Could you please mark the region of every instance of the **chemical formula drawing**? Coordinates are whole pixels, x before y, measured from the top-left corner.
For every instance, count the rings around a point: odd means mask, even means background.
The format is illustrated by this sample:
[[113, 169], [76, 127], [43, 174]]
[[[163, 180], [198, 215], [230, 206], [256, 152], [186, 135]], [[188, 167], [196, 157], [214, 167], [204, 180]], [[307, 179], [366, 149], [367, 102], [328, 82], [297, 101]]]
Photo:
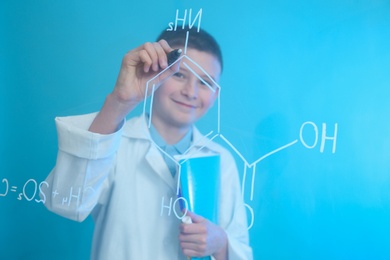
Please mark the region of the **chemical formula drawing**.
[[[25, 182], [22, 186], [12, 185], [7, 178], [3, 178], [0, 184], [0, 197], [12, 196], [12, 194], [15, 194], [15, 199], [20, 201], [25, 200], [29, 202], [32, 201], [38, 203], [46, 204], [47, 199], [47, 193], [46, 189], [49, 188], [49, 182], [43, 181], [38, 183], [35, 179], [30, 179]], [[73, 204], [79, 205], [80, 195], [82, 191], [82, 187], [70, 187], [69, 192], [65, 193], [59, 193], [57, 189], [52, 192], [52, 199], [56, 199], [61, 201], [62, 205], [69, 206]], [[91, 187], [86, 187], [83, 192], [90, 192], [94, 193], [96, 191]]]
[[[237, 157], [243, 161], [244, 165], [242, 172], [242, 181], [241, 186], [242, 198], [248, 191], [250, 201], [254, 201], [254, 192], [256, 184], [256, 165], [266, 158], [295, 145], [299, 143], [308, 149], [313, 149], [319, 146], [319, 152], [324, 154], [326, 142], [332, 142], [332, 147], [331, 151], [334, 155], [336, 151], [338, 130], [338, 123], [334, 123], [333, 133], [329, 134], [327, 127], [327, 123], [322, 123], [320, 129], [314, 122], [308, 121], [303, 123], [299, 130], [299, 134], [296, 139], [280, 147], [261, 156], [253, 162], [249, 162], [235, 146], [223, 134], [223, 129], [220, 128], [220, 121], [223, 120], [220, 116], [220, 110], [224, 108], [220, 104], [220, 93], [222, 88], [210, 77], [213, 86], [207, 85], [213, 92], [218, 88], [216, 128], [209, 131], [205, 136], [210, 142], [216, 138], [220, 138], [225, 144], [233, 150]], [[152, 92], [145, 94], [144, 107], [144, 113], [149, 113], [149, 128], [151, 123], [153, 100], [153, 92], [158, 88], [157, 79], [162, 77], [170, 77], [173, 73], [167, 76], [167, 71], [173, 66], [177, 64], [184, 66], [192, 72], [196, 77], [201, 78], [194, 70], [190, 69], [189, 63], [202, 71], [206, 75], [210, 75], [203, 68], [187, 55], [187, 44], [190, 31], [187, 31], [183, 55], [167, 68], [148, 81], [146, 85], [146, 89]], [[179, 22], [182, 22], [182, 29], [186, 28], [191, 29], [198, 20], [197, 24], [198, 32], [201, 26], [202, 10], [201, 8], [194, 18], [192, 9], [182, 11], [176, 10], [175, 22], [169, 23], [168, 31], [175, 31], [178, 27]], [[162, 215], [165, 209], [169, 216], [173, 211], [178, 218], [183, 218], [182, 214], [175, 213], [175, 205], [180, 200], [173, 198], [166, 198], [162, 197], [161, 212]], [[179, 176], [176, 189], [178, 197], [180, 194], [180, 169], [181, 165], [173, 158], [160, 148], [154, 143], [157, 148], [177, 165]], [[255, 217], [253, 208], [247, 203], [244, 204], [247, 209], [249, 221], [248, 230], [253, 226]], [[250, 181], [250, 191], [245, 190], [245, 183]], [[196, 151], [190, 149], [186, 152], [196, 154]], [[147, 100], [150, 93], [150, 104], [147, 107]], [[314, 136], [314, 141], [309, 142], [307, 136], [310, 135], [310, 141]], [[165, 203], [168, 199], [168, 204]]]
[[[335, 155], [337, 148], [338, 129], [339, 125], [337, 122], [323, 123], [319, 126], [315, 123], [311, 121], [303, 122], [297, 132], [297, 137], [286, 144], [264, 154], [252, 162], [249, 162], [236, 146], [224, 136], [224, 130], [221, 126], [221, 108], [221, 91], [224, 89], [211, 77], [209, 73], [192, 58], [188, 56], [187, 47], [188, 40], [190, 36], [189, 29], [186, 33], [185, 45], [180, 55], [163, 70], [146, 82], [146, 88], [143, 107], [143, 113], [149, 115], [148, 120], [148, 127], [150, 128], [153, 116], [152, 109], [153, 105], [154, 93], [162, 82], [172, 76], [182, 66], [196, 77], [212, 92], [217, 93], [216, 102], [216, 110], [215, 125], [205, 133], [203, 142], [211, 142], [219, 138], [225, 146], [231, 148], [236, 158], [241, 159], [244, 165], [243, 169], [238, 169], [242, 177], [241, 190], [242, 198], [248, 197], [250, 202], [244, 201], [247, 211], [249, 220], [248, 229], [253, 226], [255, 219], [255, 211], [248, 203], [261, 198], [255, 198], [256, 180], [256, 175], [261, 173], [257, 172], [257, 165], [270, 156], [299, 144], [308, 149], [317, 149], [320, 155], [328, 151]], [[20, 185], [10, 182], [7, 178], [3, 178], [0, 183], [0, 198], [13, 196], [16, 200], [46, 204], [47, 198], [47, 190], [49, 187], [49, 183], [45, 181], [39, 182], [32, 178], [28, 180]], [[181, 164], [174, 158], [161, 149], [152, 139], [152, 144], [176, 165], [178, 170], [178, 174], [176, 186], [176, 196], [161, 198], [161, 215], [166, 214], [170, 215], [173, 214], [178, 218], [182, 218], [184, 213], [177, 210], [179, 204], [188, 205], [188, 202], [182, 197], [180, 197], [180, 184]], [[168, 27], [167, 31], [176, 31], [179, 26], [183, 29], [196, 27], [199, 33], [201, 25], [203, 9], [196, 10], [190, 9], [181, 10], [177, 9], [174, 21], [168, 23]], [[70, 189], [65, 191], [59, 191], [55, 188], [50, 196], [52, 200], [59, 200], [62, 205], [70, 207], [79, 205], [81, 197], [83, 193], [93, 193], [97, 192], [91, 187], [70, 187]], [[191, 146], [184, 154], [189, 157], [196, 154], [204, 148], [204, 145], [199, 147], [197, 143], [193, 143]], [[196, 71], [201, 71], [203, 77], [199, 75]], [[208, 80], [203, 80], [205, 75]], [[325, 149], [329, 146], [332, 149]], [[248, 191], [246, 187], [251, 187]], [[197, 33], [192, 30], [191, 33]]]
[[[44, 186], [48, 187], [48, 183], [44, 181], [39, 183], [34, 179], [30, 179], [26, 181], [22, 187], [10, 184], [10, 183], [7, 178], [3, 178], [1, 183], [0, 184], [0, 197], [4, 197], [8, 195], [11, 195], [11, 193], [15, 193], [16, 195], [16, 199], [22, 201], [20, 200], [33, 201], [33, 200], [37, 203], [45, 203], [46, 201], [46, 197], [42, 189], [43, 189]], [[42, 198], [38, 198], [39, 195], [42, 195]]]

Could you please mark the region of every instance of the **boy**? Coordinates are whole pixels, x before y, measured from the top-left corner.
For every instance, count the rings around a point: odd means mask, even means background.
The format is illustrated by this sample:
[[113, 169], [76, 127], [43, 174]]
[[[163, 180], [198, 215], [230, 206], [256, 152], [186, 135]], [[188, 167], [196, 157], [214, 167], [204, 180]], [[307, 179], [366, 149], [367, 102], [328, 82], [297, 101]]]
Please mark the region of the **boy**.
[[[186, 30], [162, 33], [157, 42], [144, 44], [126, 54], [123, 59], [122, 64], [114, 90], [108, 95], [100, 112], [95, 114], [61, 118], [56, 119], [59, 149], [56, 165], [47, 179], [51, 195], [47, 199], [46, 206], [55, 213], [81, 222], [91, 213], [95, 222], [95, 228], [91, 255], [91, 259], [185, 259], [185, 256], [212, 256], [216, 259], [252, 259], [251, 250], [248, 244], [248, 237], [245, 210], [241, 197], [239, 180], [233, 158], [226, 150], [202, 136], [194, 126], [195, 122], [204, 115], [213, 104], [218, 95], [218, 89], [211, 90], [208, 85], [213, 85], [204, 71], [211, 76], [214, 81], [218, 82], [222, 68], [222, 57], [218, 44], [207, 32], [195, 29], [190, 30], [186, 54], [205, 70], [190, 64], [190, 68], [201, 77], [195, 76], [187, 67], [175, 65], [167, 69], [175, 73], [170, 78], [160, 78], [160, 85], [154, 94], [152, 114], [133, 118], [125, 122], [126, 116], [145, 98], [146, 82], [168, 66], [167, 55], [176, 48], [184, 48]], [[193, 223], [184, 225], [174, 214], [162, 214], [161, 198], [171, 198], [176, 196], [175, 170], [165, 152], [172, 156], [201, 147], [200, 153], [217, 152], [221, 158], [221, 187], [218, 225], [192, 212], [187, 212]], [[69, 193], [69, 188], [73, 192], [67, 203], [63, 203], [56, 195]], [[150, 129], [146, 126], [150, 116], [152, 125]]]

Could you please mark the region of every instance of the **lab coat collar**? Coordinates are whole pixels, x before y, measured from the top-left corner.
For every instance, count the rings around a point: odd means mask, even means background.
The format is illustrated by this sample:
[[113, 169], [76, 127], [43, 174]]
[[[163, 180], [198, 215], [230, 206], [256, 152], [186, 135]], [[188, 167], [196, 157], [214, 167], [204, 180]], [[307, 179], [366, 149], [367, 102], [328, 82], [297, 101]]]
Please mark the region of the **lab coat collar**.
[[[176, 191], [177, 185], [177, 181], [172, 176], [160, 152], [157, 144], [152, 140], [147, 124], [147, 117], [143, 114], [140, 116], [132, 118], [124, 124], [123, 129], [122, 135], [125, 137], [144, 140], [150, 144], [148, 151], [145, 156], [146, 160], [153, 170], [158, 176], [164, 180], [173, 191]], [[184, 155], [195, 155], [201, 153], [208, 153], [213, 150], [213, 142], [205, 136], [204, 137], [194, 125], [192, 130], [193, 134], [193, 141], [190, 148], [186, 151]]]
[[[123, 135], [130, 138], [143, 139], [150, 142], [150, 143], [154, 143], [152, 140], [147, 124], [147, 117], [143, 114], [139, 116], [132, 118], [124, 124], [123, 131]], [[214, 146], [211, 140], [207, 137], [201, 134], [199, 130], [193, 125], [192, 133], [193, 131], [193, 138], [191, 146], [192, 147], [188, 150], [192, 151], [202, 149], [214, 150], [213, 148]], [[189, 151], [185, 152], [188, 153]]]

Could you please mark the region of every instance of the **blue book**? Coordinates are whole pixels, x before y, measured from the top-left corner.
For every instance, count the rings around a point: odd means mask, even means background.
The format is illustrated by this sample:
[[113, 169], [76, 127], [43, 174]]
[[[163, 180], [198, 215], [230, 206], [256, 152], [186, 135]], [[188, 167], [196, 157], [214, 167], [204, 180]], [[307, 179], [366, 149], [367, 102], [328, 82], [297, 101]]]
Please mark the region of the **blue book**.
[[[180, 176], [181, 194], [186, 200], [188, 204], [188, 210], [207, 219], [216, 224], [218, 221], [218, 208], [220, 189], [220, 156], [214, 154], [205, 156], [188, 158], [179, 160], [180, 165]], [[204, 257], [202, 258], [191, 258], [194, 259], [210, 259], [210, 257]]]

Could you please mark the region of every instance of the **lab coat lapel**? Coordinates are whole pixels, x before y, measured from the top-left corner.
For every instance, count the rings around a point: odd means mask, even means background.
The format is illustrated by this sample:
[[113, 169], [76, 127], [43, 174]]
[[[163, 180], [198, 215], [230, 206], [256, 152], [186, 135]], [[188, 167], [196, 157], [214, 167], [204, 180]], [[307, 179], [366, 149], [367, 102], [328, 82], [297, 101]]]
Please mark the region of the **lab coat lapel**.
[[149, 150], [146, 155], [146, 160], [153, 170], [155, 174], [157, 174], [160, 178], [164, 180], [171, 189], [175, 190], [175, 182], [169, 170], [167, 165], [164, 160], [161, 153], [153, 142], [152, 141]]
[[123, 135], [131, 138], [142, 139], [146, 140], [150, 144], [149, 148], [145, 156], [147, 162], [153, 170], [153, 174], [158, 175], [168, 186], [174, 190], [176, 189], [175, 185], [175, 181], [172, 176], [161, 154], [156, 145], [152, 140], [147, 125], [147, 120], [144, 114], [140, 116], [132, 119], [125, 124]]

